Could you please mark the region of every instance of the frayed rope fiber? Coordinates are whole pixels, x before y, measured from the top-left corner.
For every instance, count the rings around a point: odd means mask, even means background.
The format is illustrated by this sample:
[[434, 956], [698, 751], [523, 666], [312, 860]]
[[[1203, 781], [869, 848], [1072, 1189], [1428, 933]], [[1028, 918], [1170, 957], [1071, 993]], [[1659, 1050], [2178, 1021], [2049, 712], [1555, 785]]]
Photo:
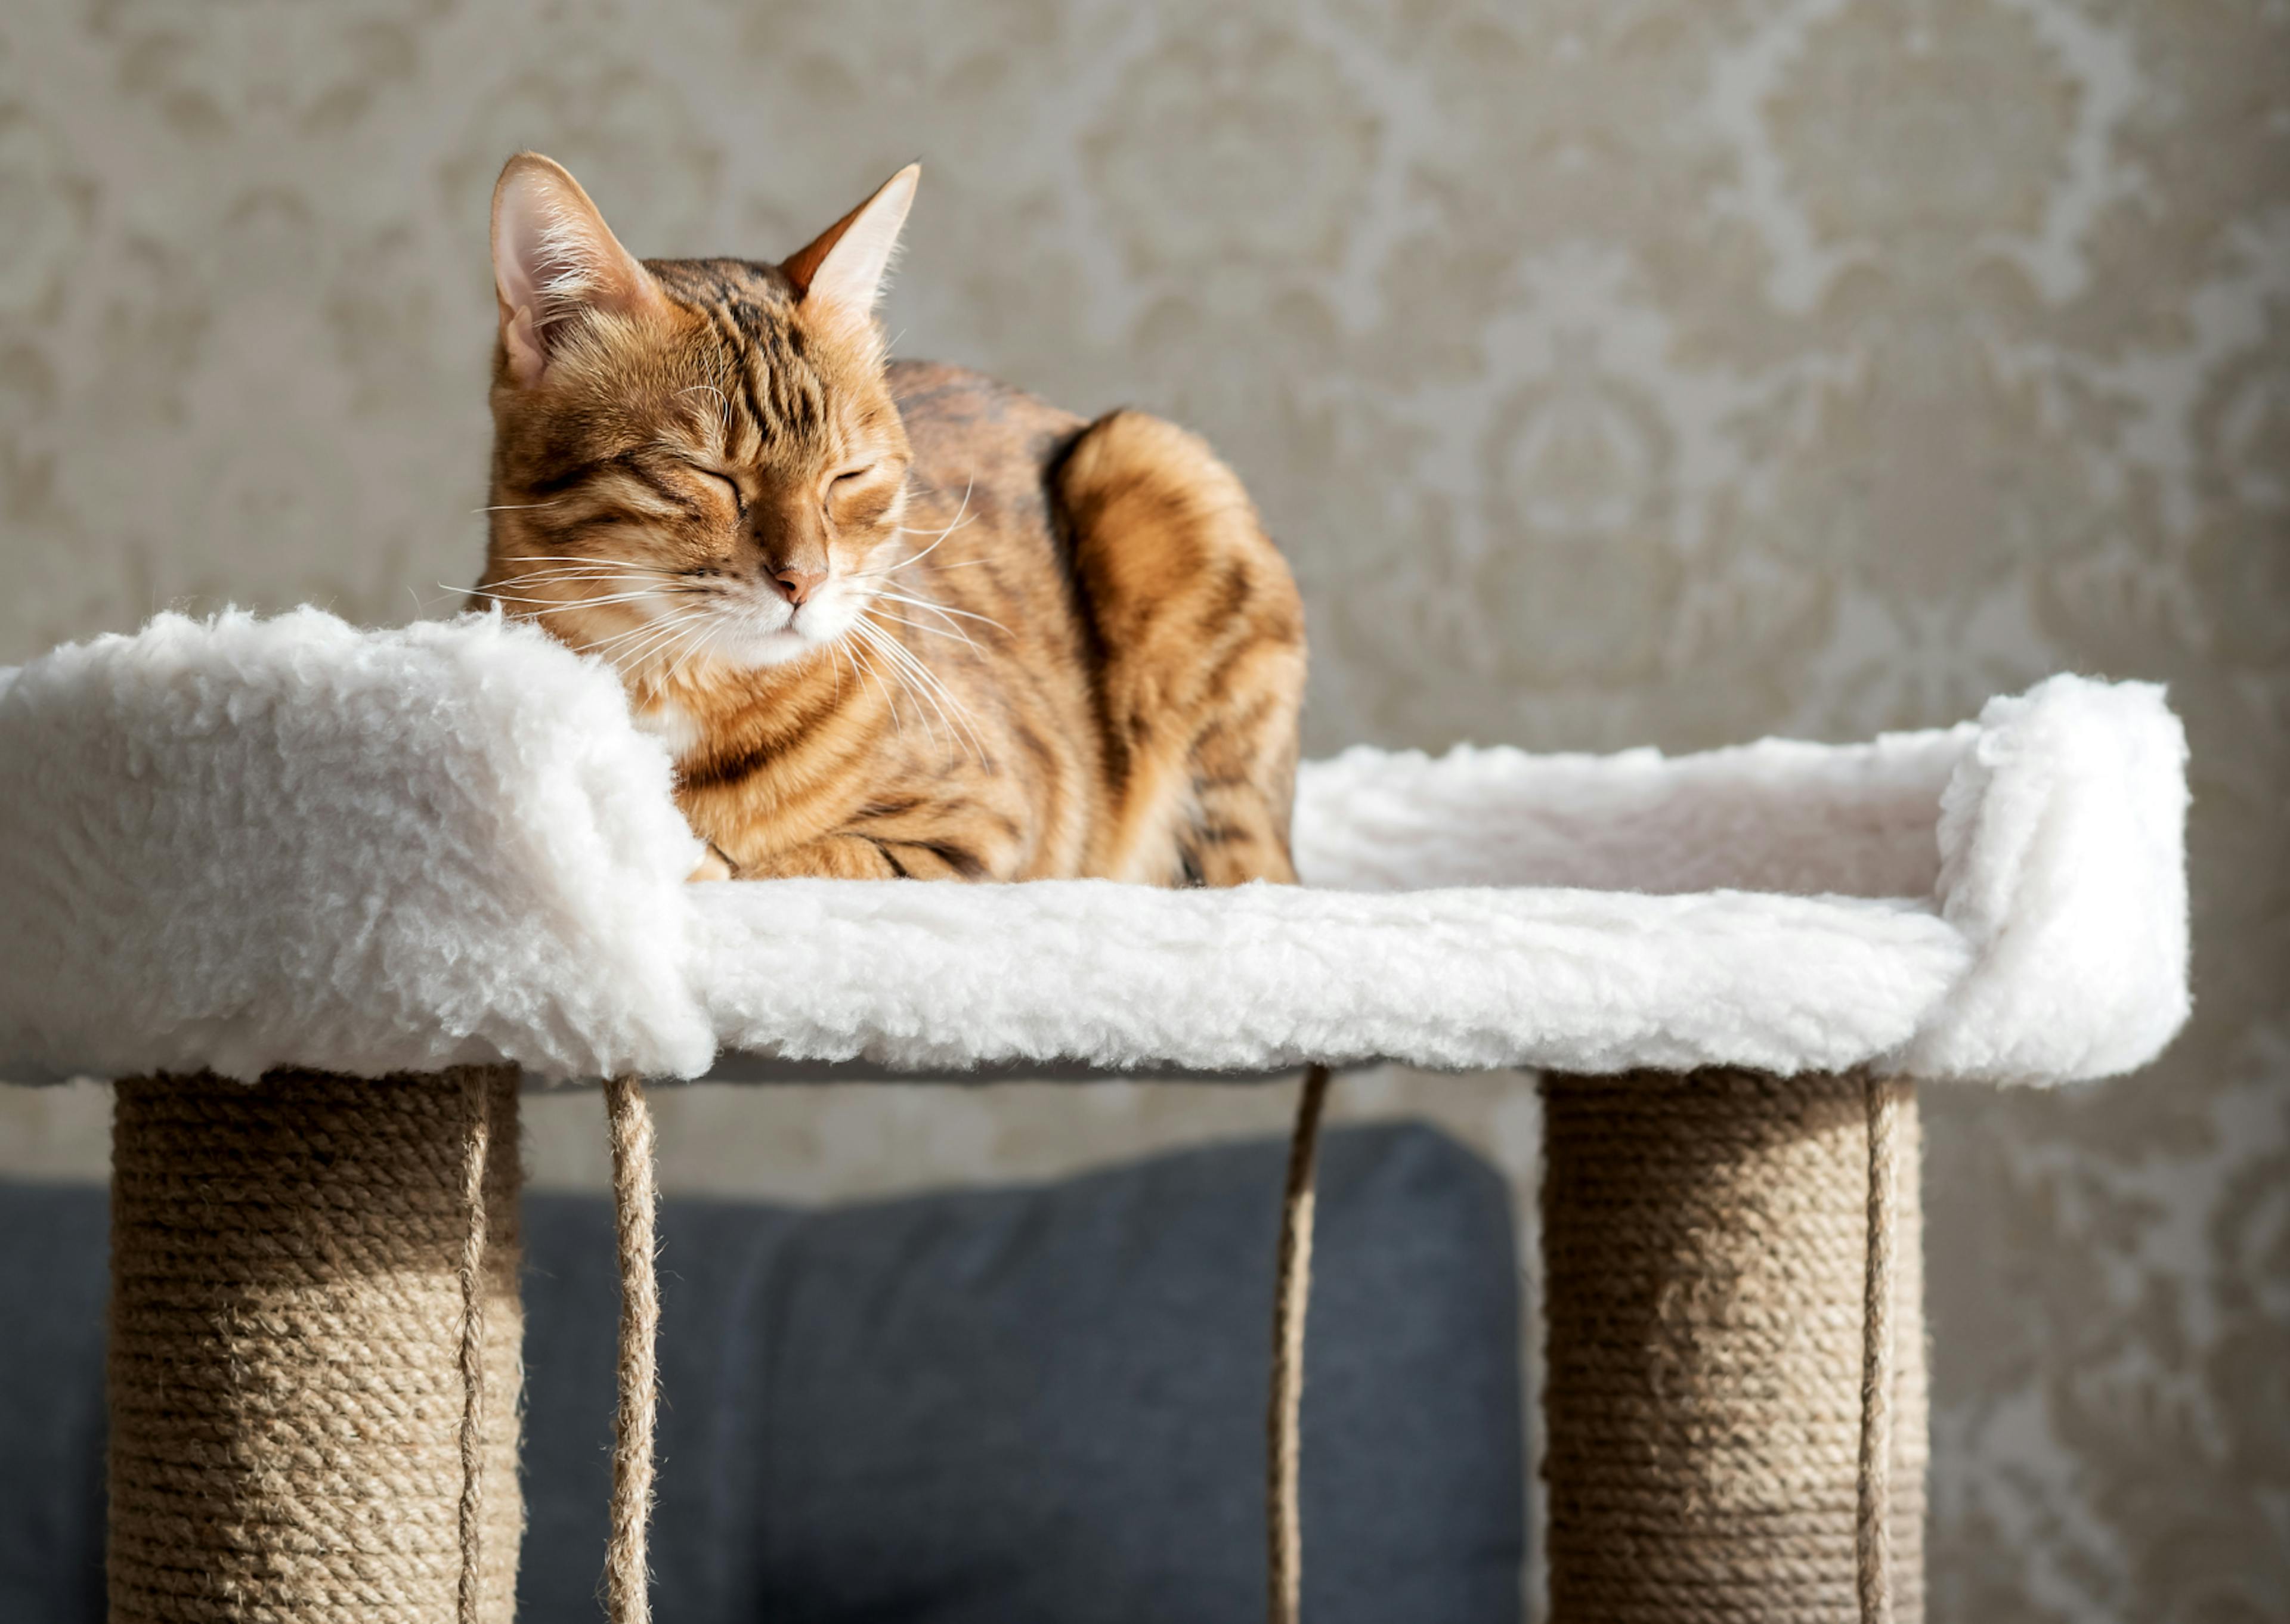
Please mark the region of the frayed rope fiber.
[[1581, 1624], [1758, 1620], [1786, 1624], [1921, 1620], [1926, 1414], [1915, 1098], [1905, 1085], [1851, 1074], [1790, 1077], [1714, 1068], [1695, 1073], [1544, 1077], [1545, 1465], [1551, 1615]]
[[509, 1624], [523, 1516], [516, 1464], [522, 1316], [517, 1293], [516, 1072], [487, 1068], [372, 1081], [284, 1071], [252, 1086], [204, 1075], [122, 1081], [114, 1110], [108, 1598], [114, 1624]]

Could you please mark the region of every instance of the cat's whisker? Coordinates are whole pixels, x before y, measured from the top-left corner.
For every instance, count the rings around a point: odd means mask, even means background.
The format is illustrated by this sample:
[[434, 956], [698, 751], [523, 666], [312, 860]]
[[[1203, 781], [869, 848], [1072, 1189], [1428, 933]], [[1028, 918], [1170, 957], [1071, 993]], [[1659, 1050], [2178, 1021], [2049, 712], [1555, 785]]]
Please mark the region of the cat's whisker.
[[[861, 577], [887, 574], [909, 567], [932, 553], [950, 536], [973, 521], [965, 517], [968, 504], [974, 488], [974, 480], [966, 484], [964, 497], [954, 520], [944, 529], [937, 533], [931, 544], [904, 561], [884, 570], [861, 572]], [[914, 535], [930, 533], [925, 531], [898, 526], [893, 528], [893, 533]]]
[[[649, 641], [648, 635], [665, 635], [705, 612], [698, 610], [685, 610], [670, 616], [664, 620], [647, 620], [630, 629], [591, 644], [581, 645], [580, 652], [603, 654], [617, 666], [629, 652], [628, 645], [643, 646]], [[609, 650], [619, 650], [618, 653], [605, 654]]]
[[872, 660], [866, 658], [865, 650], [853, 644], [851, 650], [854, 670], [862, 672], [867, 680], [876, 687], [890, 710], [899, 737], [903, 738], [903, 724], [891, 689], [882, 682]]
[[623, 668], [632, 678], [649, 671], [649, 683], [654, 689], [665, 686], [673, 679], [675, 673], [670, 664], [695, 636], [705, 634], [705, 625], [686, 623], [679, 625], [629, 659], [629, 664]]
[[508, 579], [483, 586], [452, 588], [466, 595], [489, 594], [506, 588], [596, 582], [609, 586], [621, 584], [624, 579], [620, 574], [593, 573], [539, 574], [530, 577]]
[[676, 644], [671, 645], [659, 659], [668, 668], [661, 680], [665, 684], [678, 681], [692, 660], [706, 652], [714, 640], [717, 628], [717, 617], [704, 614], [688, 633]]
[[659, 588], [648, 588], [625, 593], [570, 598], [552, 598], [519, 596], [471, 588], [468, 594], [499, 602], [539, 605], [555, 608], [594, 607], [621, 603], [640, 601], [659, 596]]
[[[962, 527], [973, 521], [967, 514], [967, 505], [974, 492], [974, 479], [965, 483], [965, 496], [958, 504], [956, 516], [941, 535]], [[912, 527], [898, 526], [899, 532], [913, 534], [928, 533], [925, 530]]]
[[[709, 616], [709, 612], [703, 608], [678, 610], [651, 623], [661, 628], [666, 636], [671, 636], [684, 629], [704, 621]], [[650, 657], [651, 647], [647, 646], [646, 658]]]
[[[866, 628], [863, 622], [853, 624], [853, 632], [882, 656], [891, 681], [898, 688], [913, 694], [915, 691], [912, 680], [893, 655], [891, 643], [878, 631]], [[917, 714], [921, 720], [926, 734], [935, 745], [938, 738], [927, 716], [917, 705]], [[893, 708], [894, 720], [898, 713]]]
[[957, 520], [939, 532], [933, 532], [925, 528], [893, 526], [893, 533], [917, 535], [929, 534], [941, 540], [955, 531], [966, 528], [977, 521], [975, 517], [962, 517], [959, 508]]
[[557, 506], [562, 499], [556, 499], [546, 502], [515, 504], [498, 504], [480, 507], [470, 510], [472, 515], [503, 511], [531, 510]]
[[608, 564], [589, 560], [572, 564], [559, 564], [485, 582], [470, 588], [452, 588], [466, 592], [489, 592], [503, 588], [580, 581], [600, 581], [617, 585], [648, 580], [657, 582], [679, 583], [685, 572], [662, 570], [649, 566]]
[[673, 634], [674, 627], [664, 631], [656, 626], [648, 626], [645, 629], [652, 636], [642, 638], [630, 637], [608, 640], [604, 644], [584, 648], [581, 652], [603, 659], [627, 677], [641, 669], [644, 657], [658, 642]]
[[[709, 609], [704, 601], [695, 605], [689, 603], [670, 605], [665, 617], [656, 616], [647, 618], [624, 631], [604, 640], [605, 644], [637, 637], [648, 629], [672, 623], [679, 624], [693, 616], [709, 613]], [[704, 596], [699, 594], [681, 594], [687, 599]], [[567, 607], [579, 607], [581, 603], [575, 602]]]
[[[946, 533], [942, 533], [938, 539], [909, 559], [902, 559], [877, 571], [852, 571], [852, 580], [869, 580], [876, 575], [898, 575], [899, 571], [908, 571], [939, 549], [939, 543], [946, 540]], [[958, 568], [952, 563], [941, 568]], [[973, 564], [981, 564], [986, 559], [973, 559]]]
[[883, 619], [914, 630], [963, 643], [975, 653], [983, 656], [986, 652], [958, 622], [949, 621], [943, 625], [915, 620], [877, 604], [873, 606], [874, 612]]
[[922, 684], [922, 690], [960, 742], [974, 756], [981, 768], [990, 768], [989, 755], [976, 726], [974, 716], [910, 650], [903, 650]]
[[685, 670], [696, 660], [712, 652], [717, 634], [722, 627], [722, 618], [718, 613], [702, 614], [697, 636], [677, 658], [677, 662], [662, 681], [671, 683], [681, 679]]
[[646, 632], [656, 628], [658, 621], [646, 621], [633, 628], [597, 640], [575, 645], [578, 652], [599, 654], [637, 638]]
[[[918, 563], [940, 544], [935, 540], [932, 546], [896, 564], [879, 570], [852, 572], [851, 579], [871, 579], [892, 575], [907, 569]], [[963, 564], [943, 564], [937, 567], [943, 569], [965, 567], [968, 564], [983, 564], [989, 560], [969, 560]], [[945, 539], [941, 534], [940, 542]]]
[[689, 660], [706, 645], [709, 635], [705, 627], [687, 629], [653, 656], [650, 674], [645, 680], [654, 692], [669, 690], [677, 684]]
[[[879, 628], [863, 621], [854, 623], [853, 630], [884, 657], [885, 668], [897, 685], [918, 700], [929, 703], [951, 727], [952, 724], [933, 697], [915, 682], [909, 660], [902, 658], [905, 652], [893, 637]], [[918, 703], [917, 713], [933, 744], [939, 743], [937, 732]]]
[[[882, 569], [851, 572], [848, 578], [857, 580], [878, 578], [896, 573], [918, 563], [939, 544], [933, 541], [933, 546], [898, 563]], [[990, 561], [980, 559], [962, 563], [939, 565], [941, 569], [959, 568]]]
[[918, 621], [912, 620], [887, 611], [877, 611], [880, 618], [917, 631], [962, 642], [975, 650], [978, 646], [968, 636], [958, 629], [949, 629]]
[[[830, 646], [834, 649], [841, 661], [849, 665], [852, 669], [854, 685], [861, 680], [857, 664], [857, 658], [845, 639], [837, 638]], [[838, 700], [841, 665], [838, 665]]]
[[887, 652], [911, 670], [917, 677], [967, 718], [971, 715], [966, 705], [949, 689], [917, 652], [904, 644], [894, 635], [877, 628], [877, 634], [885, 639]]
[[640, 642], [637, 645], [638, 652], [628, 652], [627, 657], [633, 664], [639, 665], [663, 660], [709, 617], [705, 610], [687, 610], [651, 623], [661, 628], [661, 635], [648, 642]]
[[[907, 648], [895, 636], [862, 620], [854, 623], [854, 629], [868, 628], [868, 636], [877, 641], [887, 659], [908, 672], [919, 685], [917, 691], [930, 702], [957, 736], [967, 733], [967, 741], [983, 767], [987, 763], [987, 753], [976, 728], [974, 715], [913, 650]], [[949, 707], [962, 718], [959, 724]]]
[[933, 601], [885, 588], [877, 588], [875, 596], [926, 610], [940, 615], [975, 620], [1003, 632], [1005, 636], [1011, 635], [1007, 627], [991, 617], [965, 610], [951, 608]]
[[681, 572], [632, 560], [620, 560], [592, 555], [518, 555], [504, 561], [517, 564], [540, 564], [562, 563], [616, 569], [630, 572], [664, 574]]
[[667, 578], [669, 572], [645, 569], [634, 569], [614, 566], [584, 564], [581, 565], [555, 565], [548, 568], [526, 572], [494, 581], [493, 585], [513, 585], [541, 580], [598, 579], [617, 580], [631, 576]]

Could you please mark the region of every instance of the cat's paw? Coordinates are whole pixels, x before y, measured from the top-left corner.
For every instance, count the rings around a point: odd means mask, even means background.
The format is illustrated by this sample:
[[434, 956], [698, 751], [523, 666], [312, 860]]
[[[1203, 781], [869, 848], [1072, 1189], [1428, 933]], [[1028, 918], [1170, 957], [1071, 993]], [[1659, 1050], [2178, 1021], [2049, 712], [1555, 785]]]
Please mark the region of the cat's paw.
[[718, 848], [709, 842], [705, 857], [701, 863], [687, 877], [687, 883], [735, 879], [737, 876], [736, 868]]

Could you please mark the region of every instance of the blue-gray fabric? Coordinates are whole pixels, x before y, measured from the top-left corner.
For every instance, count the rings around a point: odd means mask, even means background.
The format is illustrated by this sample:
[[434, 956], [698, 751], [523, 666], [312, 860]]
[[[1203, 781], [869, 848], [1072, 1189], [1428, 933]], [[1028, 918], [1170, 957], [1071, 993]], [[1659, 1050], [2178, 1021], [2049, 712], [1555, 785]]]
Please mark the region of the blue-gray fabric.
[[[978, 1624], [1254, 1620], [1263, 1616], [1262, 1412], [1282, 1146], [1267, 1142], [1189, 1151], [1040, 1187], [949, 1194], [808, 1212], [747, 1204], [670, 1201], [662, 1213], [661, 1466], [653, 1545], [656, 1615], [675, 1624]], [[1307, 1615], [1317, 1623], [1508, 1624], [1518, 1617], [1523, 1513], [1517, 1279], [1508, 1192], [1493, 1170], [1432, 1129], [1406, 1125], [1334, 1132], [1325, 1148], [1304, 1426]], [[0, 1187], [0, 1300], [15, 1305], [0, 1327], [0, 1619], [93, 1624], [100, 1618], [100, 1359], [105, 1227], [100, 1192]], [[597, 1619], [613, 1397], [614, 1282], [609, 1206], [590, 1197], [527, 1196], [525, 1538], [519, 1617], [536, 1624]]]
[[0, 1184], [0, 1620], [56, 1624], [100, 1624], [104, 1618], [102, 1457], [106, 1429], [103, 1372], [105, 1303], [108, 1294], [108, 1196], [99, 1188]]

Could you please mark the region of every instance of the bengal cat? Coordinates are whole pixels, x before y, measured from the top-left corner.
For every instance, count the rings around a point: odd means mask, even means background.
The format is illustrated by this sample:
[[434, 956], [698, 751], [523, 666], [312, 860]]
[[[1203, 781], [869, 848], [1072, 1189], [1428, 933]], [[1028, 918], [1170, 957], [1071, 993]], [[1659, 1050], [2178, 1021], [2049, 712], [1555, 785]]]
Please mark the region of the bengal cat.
[[919, 176], [911, 165], [788, 260], [635, 260], [568, 172], [529, 152], [509, 161], [495, 190], [492, 231], [500, 323], [491, 398], [495, 424], [489, 555], [479, 596], [618, 668], [637, 720], [674, 754], [681, 808], [713, 853], [698, 877], [1109, 878], [1164, 885], [1293, 880], [1287, 836], [1306, 650], [1297, 589], [1236, 476], [1194, 435], [1134, 411], [1085, 420], [968, 371], [925, 364], [888, 364], [874, 308]]

